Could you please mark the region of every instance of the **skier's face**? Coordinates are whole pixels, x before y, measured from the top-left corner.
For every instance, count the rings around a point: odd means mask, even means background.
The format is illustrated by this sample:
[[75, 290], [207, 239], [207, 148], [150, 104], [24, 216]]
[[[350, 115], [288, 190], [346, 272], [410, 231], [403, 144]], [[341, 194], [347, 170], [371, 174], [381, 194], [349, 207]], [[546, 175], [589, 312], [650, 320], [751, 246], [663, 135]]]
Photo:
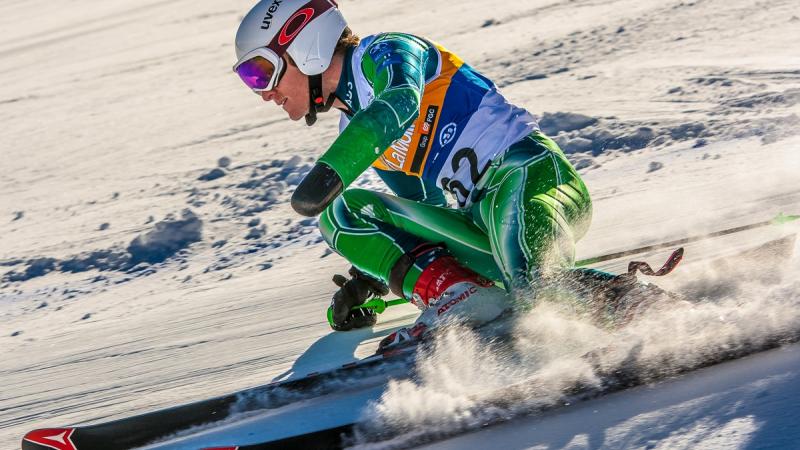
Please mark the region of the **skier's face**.
[[273, 101], [276, 105], [281, 106], [286, 112], [291, 120], [298, 120], [304, 117], [308, 113], [309, 103], [308, 77], [299, 70], [294, 64], [290, 63], [284, 57], [284, 62], [286, 66], [285, 72], [275, 87], [271, 90], [261, 92], [261, 96], [264, 101]]

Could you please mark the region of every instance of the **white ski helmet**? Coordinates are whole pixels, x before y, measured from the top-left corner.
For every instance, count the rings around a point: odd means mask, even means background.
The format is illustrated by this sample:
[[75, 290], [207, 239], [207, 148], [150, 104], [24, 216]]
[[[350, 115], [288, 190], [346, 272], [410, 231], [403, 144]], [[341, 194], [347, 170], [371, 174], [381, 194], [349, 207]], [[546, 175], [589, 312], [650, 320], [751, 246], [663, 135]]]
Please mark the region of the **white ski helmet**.
[[256, 49], [266, 49], [273, 53], [277, 60], [270, 61], [277, 66], [282, 63], [278, 61], [285, 52], [293, 59], [301, 72], [307, 75], [321, 74], [329, 67], [337, 42], [347, 25], [334, 0], [261, 0], [251, 9], [241, 22], [236, 35], [235, 46], [238, 67]]

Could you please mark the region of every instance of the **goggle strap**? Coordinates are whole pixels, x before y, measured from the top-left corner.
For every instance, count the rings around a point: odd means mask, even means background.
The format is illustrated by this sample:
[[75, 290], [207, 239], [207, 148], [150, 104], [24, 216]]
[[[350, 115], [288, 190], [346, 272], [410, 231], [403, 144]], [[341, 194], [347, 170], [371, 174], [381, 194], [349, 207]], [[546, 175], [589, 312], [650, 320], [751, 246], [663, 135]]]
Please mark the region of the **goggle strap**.
[[279, 83], [285, 73], [287, 69], [287, 64], [282, 57], [279, 57], [279, 69], [277, 70], [275, 75], [276, 77], [272, 86], [272, 89], [275, 89]]

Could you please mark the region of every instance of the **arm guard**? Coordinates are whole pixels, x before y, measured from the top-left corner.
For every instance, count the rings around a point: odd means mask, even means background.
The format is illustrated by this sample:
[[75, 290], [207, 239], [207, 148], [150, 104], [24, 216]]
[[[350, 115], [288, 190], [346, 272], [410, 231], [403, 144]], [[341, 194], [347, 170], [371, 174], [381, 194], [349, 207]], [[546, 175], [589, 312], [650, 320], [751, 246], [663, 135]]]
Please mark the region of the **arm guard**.
[[292, 196], [291, 201], [292, 208], [301, 215], [312, 217], [319, 215], [343, 190], [343, 184], [341, 179], [338, 174], [327, 165], [323, 163], [317, 163], [305, 177], [295, 190]]

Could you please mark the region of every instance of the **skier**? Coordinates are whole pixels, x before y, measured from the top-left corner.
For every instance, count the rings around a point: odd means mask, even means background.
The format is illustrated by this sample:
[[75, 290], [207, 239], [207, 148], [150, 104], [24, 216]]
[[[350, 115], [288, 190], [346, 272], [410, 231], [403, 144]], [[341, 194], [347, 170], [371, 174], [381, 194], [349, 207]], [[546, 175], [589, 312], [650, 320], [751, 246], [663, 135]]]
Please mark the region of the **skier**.
[[[574, 243], [584, 235], [590, 223], [592, 206], [588, 189], [556, 143], [541, 132], [532, 113], [507, 101], [492, 81], [445, 48], [429, 39], [402, 33], [381, 33], [360, 39], [351, 31], [333, 0], [262, 0], [244, 17], [236, 35], [236, 73], [257, 95], [282, 107], [293, 121], [304, 117], [310, 127], [319, 114], [334, 108], [341, 112], [340, 134], [294, 191], [291, 206], [303, 216], [320, 216], [319, 228], [328, 245], [352, 264], [351, 279], [334, 278], [340, 288], [334, 295], [329, 320], [334, 330], [346, 330], [374, 325], [377, 316], [369, 309], [352, 309], [373, 296], [386, 295], [390, 290], [423, 310], [414, 326], [391, 334], [380, 344], [383, 349], [418, 337], [449, 319], [479, 324], [492, 319], [533, 293], [550, 277], [574, 265]], [[372, 166], [395, 195], [348, 187], [368, 168]]]

